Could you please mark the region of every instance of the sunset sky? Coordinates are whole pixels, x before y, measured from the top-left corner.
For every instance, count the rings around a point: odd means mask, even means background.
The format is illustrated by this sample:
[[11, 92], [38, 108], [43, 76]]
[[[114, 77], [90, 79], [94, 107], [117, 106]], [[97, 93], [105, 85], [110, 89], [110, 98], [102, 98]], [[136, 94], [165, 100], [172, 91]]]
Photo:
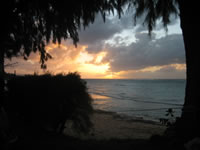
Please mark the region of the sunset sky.
[[[95, 22], [85, 29], [81, 29], [79, 36], [80, 41], [78, 44], [77, 48], [73, 45], [71, 40], [62, 41], [61, 45], [49, 43], [45, 49], [52, 55], [53, 59], [47, 61], [47, 70], [53, 74], [73, 72], [79, 72], [82, 78], [95, 78], [118, 79], [130, 78], [133, 79], [158, 79], [169, 78], [167, 79], [176, 78], [185, 78], [185, 59], [184, 46], [180, 26], [180, 22], [178, 18], [172, 18], [172, 22], [168, 27], [168, 32], [165, 31], [162, 26], [162, 22], [157, 22], [157, 27], [153, 32], [151, 38], [148, 36], [148, 32], [146, 27], [142, 25], [141, 18], [134, 27], [132, 15], [127, 13], [120, 20], [117, 15], [109, 15], [104, 23], [102, 18], [100, 15], [96, 18]], [[6, 59], [6, 63], [13, 63], [17, 62], [16, 66], [6, 68], [6, 72], [13, 73], [15, 70], [17, 74], [32, 74], [35, 72], [40, 74], [45, 72], [40, 68], [39, 57], [38, 53], [33, 53], [27, 61], [22, 58], [12, 58], [11, 62]]]

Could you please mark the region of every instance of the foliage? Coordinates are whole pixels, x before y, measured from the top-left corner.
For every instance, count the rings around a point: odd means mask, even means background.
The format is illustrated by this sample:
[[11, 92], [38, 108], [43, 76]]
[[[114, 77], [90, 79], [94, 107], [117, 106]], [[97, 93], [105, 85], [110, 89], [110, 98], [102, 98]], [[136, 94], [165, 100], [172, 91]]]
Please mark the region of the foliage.
[[92, 99], [87, 91], [86, 82], [80, 78], [80, 75], [76, 73], [70, 73], [66, 75], [61, 75], [52, 76], [49, 74], [38, 76], [37, 75], [31, 76], [18, 76], [8, 81], [8, 98], [6, 107], [9, 113], [13, 115], [17, 116], [22, 119], [25, 123], [30, 124], [47, 129], [48, 128], [55, 130], [53, 131], [60, 130], [62, 132], [66, 120], [72, 120], [74, 127], [77, 131], [81, 131], [87, 133], [92, 126], [90, 119], [90, 115], [92, 114], [93, 110], [91, 103]]
[[113, 12], [116, 7], [119, 17], [122, 12], [122, 7], [126, 2], [128, 0], [76, 0], [70, 1], [62, 0], [58, 1], [50, 0], [33, 0], [35, 1], [27, 0], [6, 0], [1, 6], [3, 11], [1, 14], [1, 19], [5, 21], [2, 22], [1, 43], [1, 47], [0, 51], [4, 52], [6, 57], [10, 58], [21, 55], [24, 56], [24, 59], [27, 59], [31, 52], [35, 52], [37, 51], [40, 53], [41, 59], [40, 58], [42, 68], [46, 68], [45, 61], [52, 58], [50, 54], [45, 50], [45, 46], [51, 41], [54, 43], [61, 43], [61, 40], [71, 38], [76, 46], [79, 40], [78, 35], [78, 30], [82, 27], [86, 28], [89, 24], [94, 22], [96, 14], [100, 12], [105, 22], [105, 16], [107, 12]]
[[166, 112], [166, 116], [173, 117], [174, 117], [174, 112], [172, 108], [169, 108]]
[[150, 35], [153, 29], [156, 25], [156, 21], [160, 19], [161, 17], [163, 24], [164, 27], [167, 31], [167, 25], [171, 22], [170, 19], [170, 15], [174, 14], [176, 17], [179, 12], [178, 11], [178, 7], [177, 0], [130, 0], [129, 7], [130, 8], [134, 7], [133, 8], [135, 9], [134, 18], [135, 24], [137, 19], [143, 15], [145, 15], [145, 18], [143, 24], [147, 24], [148, 30]]
[[169, 117], [167, 118], [160, 118], [160, 123], [164, 125], [169, 126], [173, 125], [174, 121], [175, 123], [175, 118], [173, 109], [171, 108], [169, 108], [166, 112], [165, 116]]

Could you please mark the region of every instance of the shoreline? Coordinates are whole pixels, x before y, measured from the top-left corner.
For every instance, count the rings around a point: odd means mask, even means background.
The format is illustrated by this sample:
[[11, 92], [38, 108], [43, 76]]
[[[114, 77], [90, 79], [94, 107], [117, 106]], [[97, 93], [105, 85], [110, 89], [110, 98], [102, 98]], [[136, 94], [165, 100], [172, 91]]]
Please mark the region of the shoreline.
[[121, 139], [148, 139], [153, 135], [161, 135], [165, 132], [166, 126], [162, 125], [158, 122], [156, 122], [149, 120], [144, 120], [143, 118], [137, 117], [121, 116], [121, 115], [114, 112], [99, 110], [94, 110], [94, 114], [91, 116], [91, 120], [94, 125], [94, 126], [91, 132], [87, 135], [77, 133], [73, 131], [69, 122], [66, 123], [66, 128], [64, 132], [64, 134], [78, 138], [84, 140], [91, 139], [100, 140]]
[[162, 125], [159, 121], [147, 119], [145, 119], [142, 117], [133, 116], [129, 116], [125, 114], [120, 114], [116, 112], [109, 111], [99, 110], [101, 109], [97, 109], [93, 111], [95, 112], [93, 113], [98, 113], [102, 114], [100, 113], [104, 114], [108, 114], [112, 115], [114, 119], [117, 119], [122, 121], [133, 122], [138, 122], [151, 124], [156, 125]]

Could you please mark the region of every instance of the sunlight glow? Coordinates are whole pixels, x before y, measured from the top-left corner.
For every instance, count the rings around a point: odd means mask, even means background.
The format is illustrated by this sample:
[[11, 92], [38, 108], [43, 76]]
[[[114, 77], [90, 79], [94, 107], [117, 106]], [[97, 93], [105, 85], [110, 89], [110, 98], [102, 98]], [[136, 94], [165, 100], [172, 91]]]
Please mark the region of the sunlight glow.
[[109, 68], [110, 68], [109, 63], [105, 63], [107, 64], [98, 65], [92, 64], [81, 64], [79, 68], [78, 69], [79, 72], [89, 73], [96, 74], [105, 74], [105, 76], [107, 72]]
[[[75, 71], [79, 72], [83, 78], [105, 78], [105, 77], [108, 73], [109, 72], [110, 64], [109, 62], [103, 62], [103, 60], [107, 54], [105, 50], [95, 54], [91, 54], [87, 51], [86, 50], [87, 46], [85, 45], [80, 45], [76, 48], [70, 46], [72, 45], [62, 45], [64, 44], [59, 45], [55, 44], [52, 44], [47, 47], [47, 49], [50, 54], [57, 52], [54, 55], [58, 54], [58, 57], [51, 63], [52, 62], [47, 62], [49, 67], [47, 68], [52, 68], [54, 73], [56, 74], [61, 72], [64, 73]], [[62, 58], [60, 55], [60, 58], [58, 52], [59, 52], [61, 56], [62, 53]]]
[[107, 54], [107, 52], [101, 52], [96, 56], [95, 63], [101, 63], [103, 59]]
[[109, 72], [110, 64], [108, 62], [104, 63], [102, 61], [105, 56], [106, 56], [107, 52], [103, 51], [96, 54], [91, 54], [86, 51], [86, 47], [80, 51], [80, 52], [75, 61], [75, 63], [78, 63], [77, 69], [83, 76], [87, 76], [87, 78], [90, 74], [95, 77], [97, 75], [101, 75], [102, 78], [107, 75], [108, 70]]
[[172, 64], [171, 66], [175, 68], [177, 70], [186, 70], [186, 64]]
[[59, 47], [59, 44], [52, 44], [54, 43], [51, 44], [47, 46], [46, 47], [46, 51], [49, 52], [54, 49]]
[[82, 64], [92, 61], [94, 58], [93, 56], [89, 54], [84, 50], [85, 51], [82, 51], [80, 52], [78, 58], [77, 56], [76, 62]]

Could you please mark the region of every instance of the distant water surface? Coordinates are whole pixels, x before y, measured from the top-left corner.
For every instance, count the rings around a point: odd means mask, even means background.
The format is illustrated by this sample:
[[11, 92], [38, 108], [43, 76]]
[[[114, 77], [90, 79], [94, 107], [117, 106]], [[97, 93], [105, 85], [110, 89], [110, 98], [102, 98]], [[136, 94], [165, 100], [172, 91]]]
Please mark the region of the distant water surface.
[[167, 108], [172, 108], [175, 112], [175, 116], [181, 116], [181, 109], [183, 105], [184, 101], [185, 87], [186, 82], [184, 79], [172, 80], [168, 79], [162, 80], [119, 80], [113, 79], [115, 80], [99, 79], [86, 79], [87, 84], [89, 92], [92, 96], [94, 100], [93, 104], [94, 108], [107, 111], [112, 111], [116, 112], [121, 115], [141, 117], [145, 119], [157, 120], [160, 118], [167, 117], [165, 116]]

